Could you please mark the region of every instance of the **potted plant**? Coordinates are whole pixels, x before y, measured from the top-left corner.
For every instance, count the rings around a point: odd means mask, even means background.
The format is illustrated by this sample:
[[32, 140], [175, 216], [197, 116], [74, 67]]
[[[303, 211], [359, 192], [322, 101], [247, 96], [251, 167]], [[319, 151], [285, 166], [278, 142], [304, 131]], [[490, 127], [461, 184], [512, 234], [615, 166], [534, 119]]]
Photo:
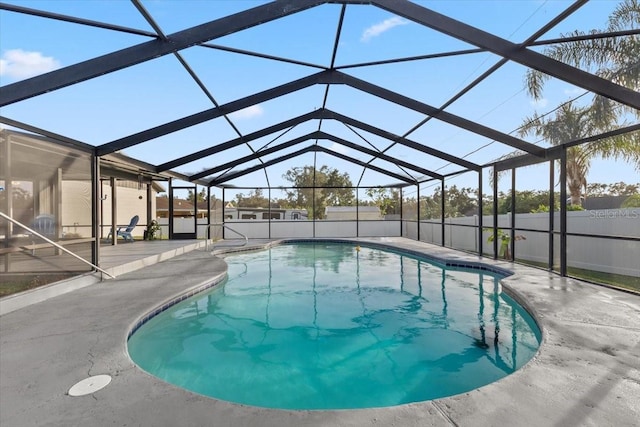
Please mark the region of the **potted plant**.
[[[511, 234], [502, 230], [498, 229], [497, 232], [497, 236], [500, 242], [498, 250], [498, 256], [502, 257], [506, 260], [513, 260], [510, 248]], [[484, 230], [491, 232], [487, 240], [490, 243], [494, 241], [493, 229], [489, 228]], [[522, 235], [514, 235], [515, 240], [526, 240], [526, 237]]]
[[144, 233], [144, 239], [147, 240], [154, 240], [156, 239], [156, 235], [161, 228], [157, 221], [154, 219], [148, 224]]

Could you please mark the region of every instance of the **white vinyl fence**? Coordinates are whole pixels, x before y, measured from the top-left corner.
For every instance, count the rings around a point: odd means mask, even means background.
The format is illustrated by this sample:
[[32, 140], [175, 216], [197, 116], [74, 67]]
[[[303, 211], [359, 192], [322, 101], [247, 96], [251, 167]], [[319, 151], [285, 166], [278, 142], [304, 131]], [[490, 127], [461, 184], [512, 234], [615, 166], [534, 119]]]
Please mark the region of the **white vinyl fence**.
[[[636, 241], [610, 239], [594, 237], [567, 236], [567, 266], [597, 271], [640, 277], [640, 243]], [[590, 234], [598, 236], [620, 236], [640, 238], [640, 208], [576, 211], [567, 212], [567, 232]], [[549, 254], [549, 216], [545, 213], [537, 214], [515, 214], [515, 227], [528, 230], [515, 232], [525, 239], [515, 241], [515, 258], [547, 264]], [[478, 216], [470, 217], [445, 218], [445, 246], [470, 251], [478, 251], [478, 236], [475, 228], [463, 225], [478, 225]], [[439, 220], [420, 223], [420, 240], [441, 245], [441, 225]], [[487, 242], [493, 231], [489, 230], [483, 232], [483, 253], [493, 255], [493, 243]], [[404, 237], [418, 239], [416, 222], [406, 222]], [[554, 235], [554, 263], [559, 264], [560, 242], [559, 235]], [[498, 216], [498, 227], [511, 227], [511, 214]], [[483, 228], [491, 228], [493, 224], [493, 216], [483, 216]], [[559, 232], [560, 226], [559, 213], [554, 214], [554, 230]]]
[[[384, 220], [374, 221], [283, 221], [235, 220], [224, 223], [235, 230], [252, 238], [300, 238], [395, 237], [402, 236], [418, 240], [418, 223], [414, 221]], [[568, 266], [611, 273], [640, 277], [640, 243], [636, 241], [610, 239], [594, 237], [567, 236]], [[591, 234], [604, 237], [613, 236], [640, 237], [640, 208], [581, 211], [567, 212], [567, 232]], [[516, 214], [514, 227], [528, 230], [515, 232], [525, 238], [515, 242], [515, 258], [544, 264], [548, 261], [549, 245], [549, 216], [545, 213], [535, 214]], [[479, 246], [477, 230], [478, 216], [450, 218], [445, 219], [445, 246], [468, 251], [477, 251]], [[420, 221], [420, 241], [441, 245], [441, 225], [439, 220]], [[493, 256], [493, 244], [487, 241], [493, 231], [487, 229], [482, 236], [484, 253]], [[176, 220], [174, 224], [176, 232], [190, 231], [192, 219]], [[206, 218], [198, 221], [197, 238], [204, 238], [206, 234]], [[499, 215], [498, 227], [511, 227], [511, 215]], [[554, 235], [554, 263], [559, 264], [560, 238]], [[493, 216], [483, 216], [483, 228], [493, 227]], [[159, 219], [164, 236], [168, 236], [167, 219]], [[559, 212], [554, 217], [554, 230], [559, 232], [560, 224]], [[221, 237], [221, 227], [212, 227], [215, 239]], [[234, 233], [226, 231], [224, 236], [228, 239], [242, 238]]]

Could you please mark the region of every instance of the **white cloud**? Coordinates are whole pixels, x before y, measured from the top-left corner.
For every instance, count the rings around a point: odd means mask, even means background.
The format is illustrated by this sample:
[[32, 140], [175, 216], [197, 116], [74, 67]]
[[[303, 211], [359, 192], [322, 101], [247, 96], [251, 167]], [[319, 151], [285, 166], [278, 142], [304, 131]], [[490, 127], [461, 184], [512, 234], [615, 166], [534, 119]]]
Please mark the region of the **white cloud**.
[[231, 119], [243, 120], [261, 116], [265, 113], [264, 112], [263, 108], [259, 105], [254, 105], [230, 114]]
[[397, 26], [401, 25], [405, 25], [409, 23], [409, 21], [397, 16], [390, 18], [385, 20], [379, 23], [375, 24], [364, 30], [360, 40], [363, 42], [367, 42], [374, 37], [376, 37], [385, 32]]
[[5, 51], [0, 59], [0, 76], [6, 76], [17, 79], [21, 79], [30, 77], [41, 74], [60, 68], [60, 62], [52, 57], [48, 57], [39, 52], [28, 52], [21, 49], [13, 49]]
[[540, 99], [530, 101], [530, 105], [535, 108], [543, 108], [547, 106], [548, 104], [548, 99], [544, 98], [540, 98]]
[[342, 154], [346, 155], [350, 153], [349, 148], [341, 144], [335, 142], [330, 146], [328, 148], [329, 150]]

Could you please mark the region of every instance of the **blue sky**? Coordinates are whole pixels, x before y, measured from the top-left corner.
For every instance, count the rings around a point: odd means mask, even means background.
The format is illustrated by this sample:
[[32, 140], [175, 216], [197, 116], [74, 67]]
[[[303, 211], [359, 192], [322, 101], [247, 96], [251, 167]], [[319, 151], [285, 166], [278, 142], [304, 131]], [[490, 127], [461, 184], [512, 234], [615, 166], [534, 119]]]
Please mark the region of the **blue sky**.
[[[101, 144], [214, 107], [174, 57], [170, 55], [2, 108], [1, 115], [94, 145]], [[9, 12], [0, 10], [0, 85], [4, 85], [143, 42], [149, 38]], [[348, 5], [336, 60], [336, 66], [471, 48], [475, 47], [374, 7]], [[534, 103], [524, 90], [525, 67], [508, 63], [446, 111], [510, 134], [527, 115], [549, 111], [584, 90], [553, 79], [547, 84], [543, 99]], [[330, 62], [340, 5], [325, 5], [215, 40], [211, 43], [327, 66]], [[346, 73], [438, 107], [501, 58], [487, 52], [461, 56], [380, 66], [344, 69]], [[181, 52], [220, 105], [319, 71], [311, 67], [303, 67], [194, 46]], [[573, 2], [560, 0], [446, 1], [418, 1], [417, 3], [509, 40], [520, 43]], [[424, 119], [423, 115], [345, 86], [331, 86], [327, 101], [327, 108], [402, 135]], [[232, 127], [221, 118], [126, 149], [125, 154], [156, 164], [238, 137]], [[264, 3], [260, 1], [204, 1], [148, 0], [142, 2], [166, 35]], [[408, 137], [481, 164], [514, 150], [508, 147], [433, 119]], [[326, 87], [318, 85], [232, 114], [230, 119], [243, 135], [321, 107]], [[8, 1], [22, 6], [149, 31], [153, 31], [129, 1], [49, 1]], [[617, 1], [597, 0], [590, 2], [542, 38], [553, 38], [576, 29], [603, 28]], [[631, 166], [595, 161], [588, 181], [593, 182], [639, 182], [638, 174]], [[446, 162], [397, 145], [387, 154], [444, 174], [459, 169]], [[356, 133], [335, 121], [325, 121], [321, 130], [366, 146], [385, 149], [390, 143], [366, 132]], [[244, 145], [178, 168], [179, 172], [191, 173], [250, 154], [250, 148]], [[549, 168], [535, 167], [523, 170], [518, 181], [520, 188], [545, 188]], [[281, 176], [288, 168], [313, 163], [312, 153], [268, 168], [270, 185], [286, 185]], [[299, 125], [273, 143], [278, 133], [251, 143], [253, 150], [317, 130], [317, 121]], [[325, 154], [317, 154], [317, 166], [326, 164], [348, 172], [356, 184], [363, 169]], [[362, 185], [389, 184], [393, 179], [368, 170], [361, 181]], [[258, 172], [233, 182], [237, 185], [266, 185], [264, 173]], [[370, 157], [326, 141], [320, 144], [368, 162]], [[467, 173], [450, 184], [475, 186], [478, 178]], [[399, 172], [394, 166], [378, 159], [372, 164]]]

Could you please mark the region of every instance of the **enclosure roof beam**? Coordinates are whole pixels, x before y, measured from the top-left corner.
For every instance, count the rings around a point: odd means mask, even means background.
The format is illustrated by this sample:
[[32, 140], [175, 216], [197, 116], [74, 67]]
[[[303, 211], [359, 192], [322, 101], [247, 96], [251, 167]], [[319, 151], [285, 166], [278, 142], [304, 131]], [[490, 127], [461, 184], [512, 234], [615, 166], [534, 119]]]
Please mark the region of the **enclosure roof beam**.
[[249, 96], [218, 107], [209, 109], [102, 145], [97, 148], [98, 155], [102, 155], [133, 146], [143, 142], [217, 118], [223, 115], [249, 107], [317, 84], [345, 84], [357, 89], [405, 107], [433, 117], [453, 125], [506, 144], [518, 149], [540, 156], [544, 155], [544, 149], [522, 140], [436, 108], [431, 106], [335, 70], [326, 70]]
[[385, 154], [359, 145], [335, 136], [324, 132], [317, 132], [314, 138], [332, 141], [352, 149], [395, 164], [402, 167], [413, 170], [422, 174], [430, 176], [437, 179], [443, 179], [442, 175], [427, 169], [420, 167], [416, 165]]
[[0, 94], [0, 106], [4, 106], [119, 70], [154, 59], [240, 31], [326, 3], [328, 0], [279, 0], [259, 6], [168, 35], [166, 40], [159, 38], [107, 54], [5, 86]]
[[303, 136], [295, 138], [287, 142], [262, 150], [256, 152], [243, 157], [209, 169], [200, 172], [190, 176], [190, 180], [200, 179], [224, 170], [233, 168], [247, 162], [279, 151], [308, 140], [316, 140], [320, 139], [332, 141], [347, 147], [373, 156], [375, 155], [382, 159], [413, 170], [422, 174], [432, 176], [433, 178], [442, 179], [442, 175], [436, 173], [418, 166], [387, 155], [382, 155], [374, 150], [369, 149], [330, 134], [320, 131], [315, 131]]
[[215, 44], [208, 43], [204, 43], [199, 46], [204, 47], [211, 49], [229, 52], [237, 54], [271, 60], [279, 62], [289, 63], [290, 64], [308, 67], [324, 70], [328, 69], [328, 67], [320, 65], [307, 62], [294, 60], [287, 58], [280, 57], [272, 55], [264, 54], [257, 52], [246, 50]]
[[432, 156], [451, 162], [471, 170], [479, 171], [482, 168], [476, 164], [417, 142], [399, 136], [389, 132], [352, 118], [327, 109], [318, 109], [246, 135], [241, 138], [236, 138], [199, 151], [162, 164], [157, 166], [156, 171], [161, 172], [192, 162], [228, 149], [233, 148], [242, 144], [297, 125], [313, 119], [332, 119], [355, 127], [386, 139], [390, 140]]
[[422, 113], [471, 132], [527, 152], [540, 157], [544, 157], [544, 149], [523, 140], [461, 117], [389, 90], [352, 76], [337, 72], [341, 75], [331, 76], [336, 79], [336, 83], [340, 82], [354, 88], [402, 106]]
[[55, 140], [60, 143], [94, 154], [95, 150], [94, 146], [85, 143], [59, 134], [55, 133], [15, 120], [0, 115], [0, 122], [10, 126]]
[[610, 131], [595, 135], [566, 142], [556, 146], [547, 148], [546, 159], [541, 159], [525, 154], [519, 156], [501, 160], [483, 166], [491, 166], [495, 165], [497, 171], [502, 171], [520, 167], [528, 166], [540, 163], [547, 160], [559, 159], [561, 155], [563, 148], [568, 148], [579, 145], [625, 134], [635, 132], [640, 132], [640, 122], [632, 125]]
[[400, 136], [387, 131], [330, 110], [326, 110], [325, 113], [328, 116], [324, 118], [331, 118], [348, 125], [353, 126], [365, 131], [400, 144], [417, 150], [430, 155], [456, 164], [471, 170], [480, 171], [482, 166], [450, 154]]
[[636, 109], [640, 109], [640, 93], [569, 65], [561, 62], [479, 29], [406, 0], [371, 0], [371, 3], [383, 9], [468, 43], [487, 50], [502, 57], [539, 71]]
[[148, 37], [157, 37], [157, 34], [128, 27], [125, 27], [76, 17], [43, 11], [5, 3], [0, 3], [0, 9], [20, 13], [36, 16], [44, 18], [67, 22], [99, 28]]
[[315, 145], [315, 150], [320, 151], [333, 156], [360, 166], [364, 168], [373, 170], [380, 173], [394, 178], [407, 183], [414, 183], [418, 182], [412, 177], [409, 177], [395, 173], [379, 167], [363, 162], [359, 160], [343, 154], [330, 150], [327, 148], [317, 145]]
[[231, 169], [250, 161], [255, 160], [267, 155], [271, 154], [298, 144], [305, 141], [309, 140], [312, 134], [308, 134], [277, 145], [254, 152], [246, 156], [237, 159], [197, 173], [190, 176], [190, 180], [200, 179], [227, 169]]
[[157, 166], [157, 171], [162, 171], [174, 168], [203, 158], [217, 153], [263, 137], [279, 131], [293, 127], [309, 120], [321, 118], [322, 114], [322, 110], [315, 110], [315, 111], [298, 116], [271, 126], [264, 128], [252, 133], [225, 142], [193, 153], [165, 163]]
[[214, 186], [248, 174], [269, 166], [271, 166], [312, 151], [314, 151], [314, 146], [312, 145], [294, 152], [290, 153], [268, 161], [264, 162], [264, 164], [256, 165], [243, 170], [227, 174], [214, 178], [209, 181], [209, 186]]
[[262, 164], [253, 166], [244, 170], [235, 172], [214, 178], [208, 182], [208, 186], [216, 186], [223, 183], [240, 177], [264, 168], [299, 156], [309, 152], [316, 152], [320, 151], [358, 165], [365, 167], [407, 183], [415, 183], [416, 181], [404, 176], [390, 172], [381, 168], [371, 166], [351, 157], [334, 152], [318, 145], [313, 144], [305, 148], [265, 162]]
[[229, 103], [193, 114], [158, 126], [102, 145], [97, 148], [98, 155], [102, 155], [133, 146], [143, 142], [169, 134], [222, 116], [273, 99], [311, 86], [320, 83], [324, 83], [334, 71], [323, 71], [302, 78], [240, 99]]

